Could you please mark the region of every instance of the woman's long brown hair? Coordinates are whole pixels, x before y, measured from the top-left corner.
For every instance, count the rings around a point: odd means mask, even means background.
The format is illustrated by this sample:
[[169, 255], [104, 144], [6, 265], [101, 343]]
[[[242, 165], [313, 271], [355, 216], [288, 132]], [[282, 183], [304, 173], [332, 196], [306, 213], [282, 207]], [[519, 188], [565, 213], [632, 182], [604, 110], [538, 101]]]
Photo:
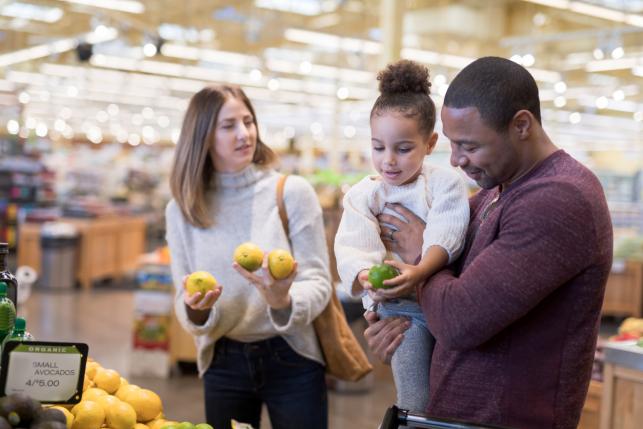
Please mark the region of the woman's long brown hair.
[[271, 165], [276, 159], [275, 153], [260, 140], [255, 112], [250, 101], [241, 88], [232, 86], [222, 85], [220, 86], [209, 86], [196, 93], [191, 99], [182, 126], [176, 150], [172, 171], [170, 177], [170, 186], [173, 197], [179, 206], [186, 220], [194, 226], [204, 228], [211, 226], [214, 222], [208, 209], [207, 193], [213, 190], [213, 177], [215, 173], [214, 164], [210, 154], [210, 149], [215, 143], [215, 131], [219, 113], [226, 100], [232, 97], [242, 101], [251, 113], [257, 132], [257, 143], [252, 162], [259, 165]]

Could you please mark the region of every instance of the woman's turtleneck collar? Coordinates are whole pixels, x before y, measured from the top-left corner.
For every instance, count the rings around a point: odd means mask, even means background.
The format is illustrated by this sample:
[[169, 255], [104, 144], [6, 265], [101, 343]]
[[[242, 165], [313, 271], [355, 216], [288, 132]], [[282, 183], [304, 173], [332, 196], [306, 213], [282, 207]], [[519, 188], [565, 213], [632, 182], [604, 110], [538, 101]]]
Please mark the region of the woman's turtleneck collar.
[[252, 185], [258, 181], [267, 174], [267, 170], [259, 167], [256, 164], [252, 163], [238, 172], [230, 173], [215, 173], [214, 178], [214, 182], [217, 189], [241, 189]]

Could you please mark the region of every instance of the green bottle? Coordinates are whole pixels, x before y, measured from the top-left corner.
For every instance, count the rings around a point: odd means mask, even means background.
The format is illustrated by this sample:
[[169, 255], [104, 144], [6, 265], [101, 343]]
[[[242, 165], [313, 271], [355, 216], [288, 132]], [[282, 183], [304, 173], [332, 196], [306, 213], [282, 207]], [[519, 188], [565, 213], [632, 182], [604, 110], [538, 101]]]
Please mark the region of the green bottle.
[[5, 337], [2, 343], [2, 350], [5, 346], [9, 341], [17, 341], [21, 342], [34, 340], [34, 337], [30, 333], [26, 331], [26, 320], [20, 317], [16, 317], [14, 327], [11, 335]]
[[0, 282], [0, 344], [4, 339], [4, 338], [12, 332], [16, 317], [16, 309], [13, 302], [7, 297], [7, 284], [4, 282]]

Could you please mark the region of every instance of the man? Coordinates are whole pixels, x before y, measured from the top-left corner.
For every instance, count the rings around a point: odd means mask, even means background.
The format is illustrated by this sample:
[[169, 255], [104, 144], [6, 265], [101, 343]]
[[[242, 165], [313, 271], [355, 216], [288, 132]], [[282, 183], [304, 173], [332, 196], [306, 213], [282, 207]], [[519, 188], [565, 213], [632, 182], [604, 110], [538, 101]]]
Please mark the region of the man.
[[[483, 189], [470, 199], [471, 217], [464, 252], [456, 265], [433, 276], [417, 292], [428, 325], [437, 341], [431, 365], [429, 415], [518, 428], [576, 428], [589, 384], [604, 290], [612, 259], [612, 227], [603, 190], [597, 178], [590, 171], [552, 143], [542, 128], [537, 84], [525, 68], [506, 59], [485, 56], [463, 69], [448, 87], [441, 114], [444, 134], [451, 140], [451, 165], [459, 167]], [[372, 351], [382, 360], [389, 361], [408, 324], [402, 319], [378, 320], [371, 312], [365, 316], [371, 325], [365, 333]], [[404, 223], [391, 216], [381, 216], [381, 223], [394, 225], [399, 229], [389, 247], [402, 255], [419, 255], [416, 231], [420, 223], [408, 210], [397, 208], [410, 222]], [[384, 225], [382, 235], [389, 235]]]

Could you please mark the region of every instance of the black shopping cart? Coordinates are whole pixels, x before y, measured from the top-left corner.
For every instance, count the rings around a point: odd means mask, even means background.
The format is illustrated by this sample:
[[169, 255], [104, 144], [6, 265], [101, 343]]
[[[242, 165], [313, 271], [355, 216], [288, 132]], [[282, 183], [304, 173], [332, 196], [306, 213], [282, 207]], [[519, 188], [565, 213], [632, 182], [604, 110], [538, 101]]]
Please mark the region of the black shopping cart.
[[411, 428], [434, 429], [508, 429], [495, 426], [483, 425], [459, 421], [434, 418], [419, 414], [410, 413], [409, 411], [401, 409], [396, 406], [392, 406], [387, 411], [381, 424], [380, 429], [397, 429], [401, 426], [407, 426]]

